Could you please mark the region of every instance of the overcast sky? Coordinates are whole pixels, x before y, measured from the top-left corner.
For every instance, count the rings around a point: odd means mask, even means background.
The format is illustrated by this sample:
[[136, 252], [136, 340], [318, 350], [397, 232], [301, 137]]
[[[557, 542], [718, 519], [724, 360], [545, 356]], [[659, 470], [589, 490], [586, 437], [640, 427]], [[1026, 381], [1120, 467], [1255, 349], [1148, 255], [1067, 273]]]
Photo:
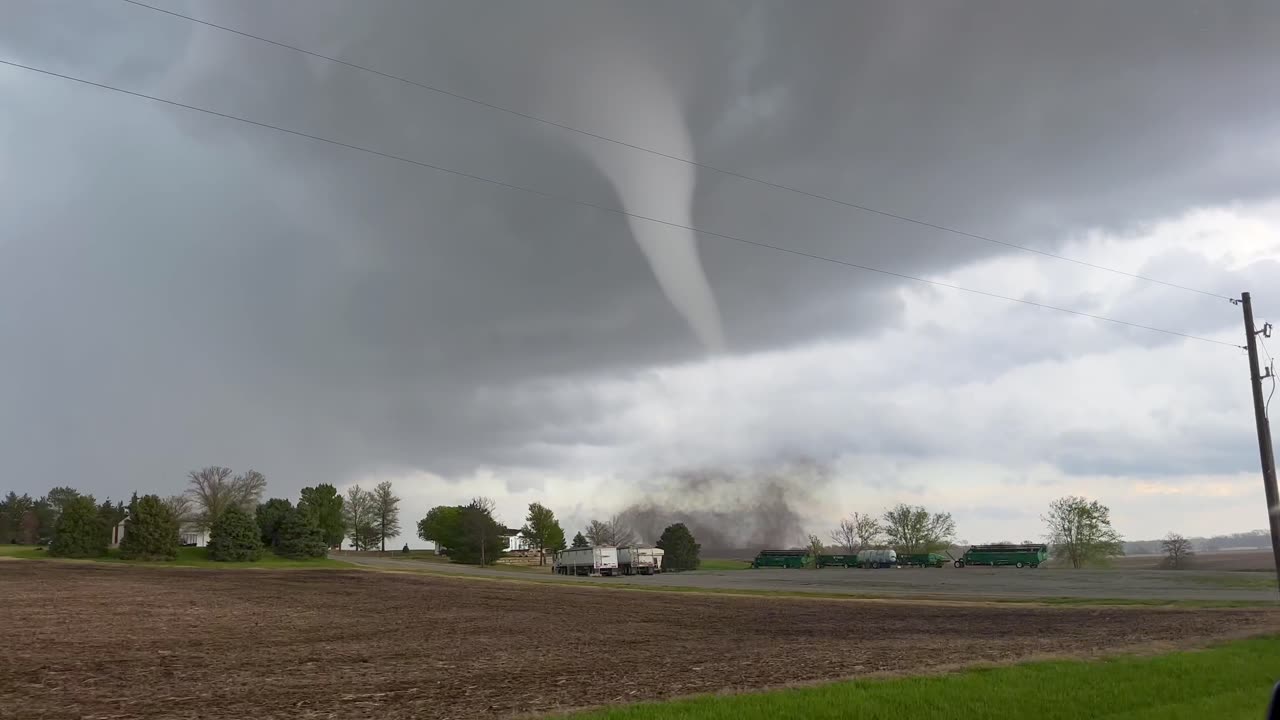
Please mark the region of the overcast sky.
[[[1057, 495], [1083, 494], [1109, 503], [1126, 538], [1230, 532], [1266, 526], [1245, 355], [1240, 350], [1036, 309], [675, 229], [2, 65], [0, 72], [0, 489], [39, 494], [59, 484], [110, 497], [181, 491], [188, 471], [211, 463], [265, 472], [271, 496], [294, 497], [303, 485], [396, 482], [407, 531], [429, 507], [489, 494], [512, 526], [533, 499], [551, 505], [572, 532], [588, 519], [647, 499], [689, 511], [723, 511], [755, 504], [761, 477], [795, 476], [804, 528], [824, 532], [843, 514], [907, 501], [954, 513], [961, 537], [975, 542], [1039, 538], [1043, 508]], [[618, 140], [823, 195], [1230, 296], [1252, 289], [1261, 319], [1280, 319], [1280, 8], [1272, 2], [749, 2], [153, 0], [157, 5]], [[595, 204], [901, 273], [1241, 344], [1240, 310], [1223, 301], [894, 220], [625, 148], [115, 0], [5, 0], [1, 58]], [[733, 479], [692, 490], [680, 478], [707, 470]]]

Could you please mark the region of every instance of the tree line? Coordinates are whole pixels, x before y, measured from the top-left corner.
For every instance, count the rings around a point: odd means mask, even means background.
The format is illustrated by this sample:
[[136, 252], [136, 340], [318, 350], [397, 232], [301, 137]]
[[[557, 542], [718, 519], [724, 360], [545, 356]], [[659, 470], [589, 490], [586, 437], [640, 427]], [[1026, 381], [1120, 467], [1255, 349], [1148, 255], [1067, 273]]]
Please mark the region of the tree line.
[[68, 487], [57, 487], [38, 499], [10, 492], [0, 501], [0, 543], [46, 545], [51, 555], [67, 557], [95, 557], [107, 554], [117, 526], [124, 523], [118, 551], [124, 559], [173, 560], [177, 555], [183, 533], [208, 533], [208, 556], [215, 560], [241, 561], [258, 559], [265, 550], [291, 558], [321, 557], [349, 536], [355, 549], [385, 548], [386, 540], [400, 534], [399, 502], [390, 482], [382, 482], [369, 492], [355, 485], [343, 497], [330, 483], [302, 489], [296, 502], [278, 497], [261, 501], [267, 485], [265, 475], [252, 469], [236, 475], [227, 467], [213, 466], [189, 472], [186, 492], [168, 497], [134, 494], [128, 503], [95, 502], [94, 497]]
[[[853, 555], [863, 549], [891, 548], [902, 554], [921, 554], [945, 551], [957, 543], [955, 522], [949, 513], [930, 511], [923, 506], [900, 504], [879, 515], [854, 512], [829, 533], [835, 546]], [[1110, 559], [1125, 555], [1124, 540], [1112, 525], [1110, 508], [1098, 501], [1078, 496], [1066, 496], [1053, 501], [1041, 519], [1046, 527], [1045, 535], [1052, 555], [1075, 568], [1106, 564]], [[1194, 555], [1191, 542], [1181, 535], [1171, 532], [1158, 544], [1165, 557], [1162, 566], [1174, 569], [1186, 568]], [[820, 552], [825, 544], [816, 536], [810, 536], [809, 546]]]
[[[418, 535], [421, 539], [435, 543], [438, 549], [455, 562], [483, 565], [495, 564], [504, 554], [503, 541], [511, 532], [494, 516], [496, 505], [490, 498], [476, 497], [464, 505], [433, 507], [417, 525]], [[545, 564], [547, 554], [558, 552], [567, 548], [565, 531], [551, 509], [535, 501], [529, 505], [524, 524], [518, 531], [538, 554], [540, 566]], [[676, 523], [666, 528], [655, 544], [664, 550], [663, 568], [673, 570], [695, 570], [699, 563], [700, 546], [684, 524]], [[608, 545], [613, 546], [635, 545], [639, 539], [616, 514], [607, 521], [592, 520], [584, 530], [576, 533], [572, 541], [573, 548]]]

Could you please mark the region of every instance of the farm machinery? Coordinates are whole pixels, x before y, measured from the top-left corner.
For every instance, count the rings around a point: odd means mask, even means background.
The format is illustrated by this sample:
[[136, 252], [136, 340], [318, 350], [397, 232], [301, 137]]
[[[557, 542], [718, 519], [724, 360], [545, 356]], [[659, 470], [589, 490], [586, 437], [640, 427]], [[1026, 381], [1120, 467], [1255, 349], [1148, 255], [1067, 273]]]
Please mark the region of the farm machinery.
[[1048, 560], [1048, 547], [1043, 544], [993, 544], [991, 545], [975, 545], [968, 548], [962, 556], [953, 561], [954, 567], [961, 568], [970, 565], [1028, 567], [1037, 568]]

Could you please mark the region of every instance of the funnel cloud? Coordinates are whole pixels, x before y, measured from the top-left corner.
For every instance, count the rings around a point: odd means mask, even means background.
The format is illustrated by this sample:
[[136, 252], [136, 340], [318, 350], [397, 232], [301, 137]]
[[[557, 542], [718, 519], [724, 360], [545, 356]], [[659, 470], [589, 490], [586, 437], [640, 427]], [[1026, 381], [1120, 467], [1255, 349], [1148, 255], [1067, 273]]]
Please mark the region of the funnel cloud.
[[[725, 349], [725, 337], [720, 312], [700, 258], [694, 232], [641, 219], [634, 215], [652, 217], [692, 228], [692, 202], [696, 179], [696, 167], [589, 138], [580, 138], [582, 148], [613, 185], [625, 211], [634, 216], [627, 218], [630, 229], [668, 300], [680, 312], [703, 345], [713, 353]], [[578, 102], [599, 104], [596, 111], [603, 122], [600, 133], [613, 138], [633, 138], [646, 135], [660, 142], [669, 154], [692, 160], [693, 145], [677, 93], [654, 67], [622, 61], [616, 64], [617, 73], [595, 74], [592, 78], [608, 78], [608, 82], [585, 83], [577, 96]], [[625, 93], [627, 102], [620, 102], [617, 93]]]

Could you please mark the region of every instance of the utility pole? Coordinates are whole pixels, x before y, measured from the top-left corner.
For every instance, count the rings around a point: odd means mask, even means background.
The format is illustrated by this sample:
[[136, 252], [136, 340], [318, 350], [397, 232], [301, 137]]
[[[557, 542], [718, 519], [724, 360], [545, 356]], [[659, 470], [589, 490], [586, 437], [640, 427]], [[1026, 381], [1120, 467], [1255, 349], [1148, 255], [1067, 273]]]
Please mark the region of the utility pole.
[[1250, 293], [1243, 292], [1240, 302], [1243, 308], [1257, 431], [1270, 529], [1271, 541], [1278, 579], [1280, 579], [1280, 493], [1277, 489], [1277, 480], [1271, 432], [1262, 387], [1262, 379], [1273, 376], [1273, 370], [1269, 367], [1265, 376], [1262, 372], [1258, 352], [1258, 335], [1269, 330], [1256, 331]]

